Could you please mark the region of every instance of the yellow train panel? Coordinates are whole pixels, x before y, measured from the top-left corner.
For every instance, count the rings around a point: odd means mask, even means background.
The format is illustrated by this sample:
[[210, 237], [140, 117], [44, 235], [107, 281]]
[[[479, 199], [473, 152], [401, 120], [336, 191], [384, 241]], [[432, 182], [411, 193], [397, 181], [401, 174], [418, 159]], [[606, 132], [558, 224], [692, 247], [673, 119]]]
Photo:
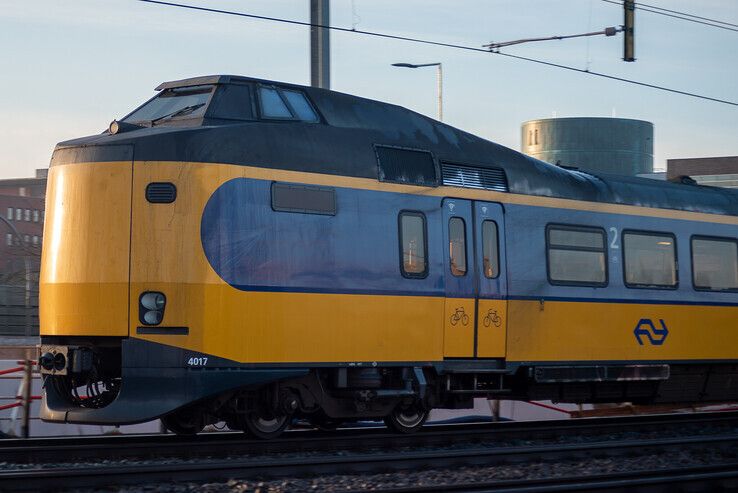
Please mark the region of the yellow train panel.
[[474, 309], [475, 301], [473, 298], [469, 299], [459, 298], [446, 298], [445, 303], [444, 330], [444, 351], [443, 355], [448, 358], [461, 357], [469, 358], [474, 356], [474, 339], [475, 335], [474, 326], [475, 322], [474, 317]]
[[46, 218], [40, 282], [40, 335], [87, 335], [123, 336], [128, 334], [128, 294], [131, 181], [132, 164], [127, 161], [93, 164], [73, 164], [51, 167], [49, 174], [48, 194], [46, 198]]
[[510, 300], [509, 306], [508, 339], [508, 361], [591, 361], [622, 360], [629, 361], [698, 359], [734, 359], [738, 335], [735, 322], [738, 317], [738, 307], [678, 305], [629, 304], [585, 302], [521, 301]]
[[503, 358], [506, 356], [507, 328], [507, 300], [480, 299], [478, 307], [478, 345], [477, 356], [481, 358]]
[[[200, 239], [201, 212], [214, 190], [227, 180], [248, 175], [249, 168], [238, 166], [193, 165], [178, 163], [136, 163], [134, 177], [131, 280], [130, 335], [242, 362], [320, 362], [341, 361], [373, 361], [440, 360], [443, 356], [443, 298], [430, 297], [258, 292], [241, 291], [228, 285], [213, 271], [204, 254]], [[190, 335], [137, 335], [139, 294], [149, 289], [167, 293], [167, 305], [162, 326], [188, 326]], [[177, 200], [171, 204], [150, 204], [144, 199], [146, 184], [155, 181], [173, 182], [177, 188]]]

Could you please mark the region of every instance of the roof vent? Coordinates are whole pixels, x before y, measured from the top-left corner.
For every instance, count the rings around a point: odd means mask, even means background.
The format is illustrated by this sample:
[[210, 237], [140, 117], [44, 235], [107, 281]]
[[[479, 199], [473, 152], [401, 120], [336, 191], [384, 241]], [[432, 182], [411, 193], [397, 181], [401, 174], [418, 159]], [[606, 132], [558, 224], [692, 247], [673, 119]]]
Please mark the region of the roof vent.
[[375, 149], [378, 160], [379, 168], [379, 181], [424, 186], [437, 186], [438, 182], [435, 162], [432, 155], [429, 151], [402, 148], [380, 145], [376, 145]]
[[443, 185], [470, 188], [507, 192], [508, 186], [506, 175], [503, 169], [494, 167], [483, 167], [445, 163], [441, 163], [442, 171]]
[[147, 185], [146, 190], [146, 198], [149, 203], [171, 203], [175, 201], [177, 193], [176, 187], [173, 183], [167, 182], [154, 182]]

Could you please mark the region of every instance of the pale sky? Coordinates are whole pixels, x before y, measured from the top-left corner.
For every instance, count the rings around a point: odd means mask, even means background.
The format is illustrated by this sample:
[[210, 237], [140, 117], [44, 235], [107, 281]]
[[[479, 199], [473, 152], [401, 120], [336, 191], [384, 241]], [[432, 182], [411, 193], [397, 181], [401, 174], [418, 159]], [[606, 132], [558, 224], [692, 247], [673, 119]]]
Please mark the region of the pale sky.
[[[132, 0], [0, 0], [0, 178], [32, 176], [35, 168], [46, 167], [56, 142], [99, 132], [154, 94], [154, 88], [162, 81], [207, 74], [235, 74], [309, 85], [309, 28], [147, 4]], [[430, 116], [436, 115], [436, 85], [434, 68], [413, 70], [390, 67], [393, 62], [444, 63], [444, 118], [447, 123], [515, 149], [520, 149], [520, 124], [526, 120], [556, 116], [613, 116], [647, 120], [655, 124], [655, 168], [664, 168], [668, 158], [738, 155], [738, 108], [487, 54], [332, 32], [332, 89], [401, 105]], [[478, 46], [493, 41], [588, 32], [622, 24], [622, 8], [599, 0], [332, 0], [331, 25]], [[505, 48], [507, 52], [738, 102], [738, 33], [638, 11], [636, 15], [636, 63], [622, 62], [622, 35], [528, 44]], [[305, 21], [309, 20], [309, 0], [178, 0], [183, 3]], [[738, 24], [738, 0], [649, 0], [648, 4]]]

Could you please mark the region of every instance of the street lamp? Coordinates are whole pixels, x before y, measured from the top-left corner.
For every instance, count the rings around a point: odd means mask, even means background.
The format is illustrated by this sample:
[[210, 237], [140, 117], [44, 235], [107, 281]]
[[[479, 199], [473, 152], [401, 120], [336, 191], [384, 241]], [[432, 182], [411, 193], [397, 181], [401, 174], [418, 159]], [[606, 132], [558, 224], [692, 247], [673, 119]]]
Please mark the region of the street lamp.
[[442, 85], [443, 74], [442, 69], [442, 63], [438, 62], [434, 63], [421, 64], [401, 63], [393, 63], [392, 66], [406, 68], [412, 68], [433, 67], [433, 66], [437, 67], [437, 87], [438, 109], [438, 120], [441, 121], [443, 120], [443, 114]]

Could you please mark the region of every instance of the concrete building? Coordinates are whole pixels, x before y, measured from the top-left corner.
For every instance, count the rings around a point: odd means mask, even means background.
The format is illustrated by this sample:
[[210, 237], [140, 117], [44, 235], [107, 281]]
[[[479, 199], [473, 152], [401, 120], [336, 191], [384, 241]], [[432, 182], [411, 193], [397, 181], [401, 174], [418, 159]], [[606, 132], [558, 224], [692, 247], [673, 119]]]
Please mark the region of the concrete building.
[[590, 117], [579, 117], [575, 118], [557, 118], [533, 120], [523, 123], [521, 131], [521, 152], [550, 163], [579, 168], [586, 171], [629, 175], [633, 176], [653, 172], [653, 124], [642, 120]]
[[16, 335], [30, 336], [38, 334], [38, 281], [45, 215], [46, 170], [37, 170], [36, 177], [4, 180], [0, 180], [0, 255], [0, 335]]
[[738, 156], [728, 156], [726, 157], [714, 157], [679, 159], [673, 159], [667, 160], [667, 179], [671, 181], [682, 181], [683, 177], [688, 177], [695, 181], [700, 185], [724, 187], [738, 189]]

